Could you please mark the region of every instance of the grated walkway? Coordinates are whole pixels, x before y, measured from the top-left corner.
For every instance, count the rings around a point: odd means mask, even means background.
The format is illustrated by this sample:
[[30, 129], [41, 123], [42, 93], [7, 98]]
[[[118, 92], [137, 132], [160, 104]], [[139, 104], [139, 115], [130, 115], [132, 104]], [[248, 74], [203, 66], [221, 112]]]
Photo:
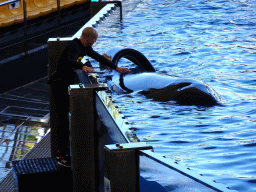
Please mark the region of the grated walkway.
[[[24, 156], [24, 159], [41, 158], [49, 157], [51, 153], [50, 140], [50, 133], [48, 133], [35, 147], [31, 149], [31, 151]], [[7, 175], [5, 178], [4, 177], [0, 183], [0, 191], [9, 192], [13, 192], [14, 190], [13, 172], [12, 169]]]
[[12, 168], [11, 161], [13, 160], [50, 157], [50, 145], [49, 122], [49, 111], [48, 92], [47, 77], [43, 78], [13, 90], [0, 94], [0, 153], [1, 173], [2, 179], [0, 182], [0, 191], [14, 191], [13, 176], [12, 170], [3, 178], [3, 174]]

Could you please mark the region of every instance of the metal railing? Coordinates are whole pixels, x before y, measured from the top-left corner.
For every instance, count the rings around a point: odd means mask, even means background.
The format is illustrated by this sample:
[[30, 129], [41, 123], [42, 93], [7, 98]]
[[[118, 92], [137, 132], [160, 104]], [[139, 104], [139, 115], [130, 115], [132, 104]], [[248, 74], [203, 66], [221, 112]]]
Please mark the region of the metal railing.
[[10, 4], [21, 1], [19, 0], [8, 0], [4, 2], [1, 2], [0, 5], [1, 6], [8, 4]]
[[[23, 8], [24, 24], [24, 43], [25, 41], [24, 48], [24, 52], [27, 57], [28, 53], [28, 36], [27, 27], [28, 29], [27, 24], [27, 4], [26, 0], [8, 0], [4, 2], [2, 2], [1, 1], [0, 6], [3, 6], [8, 4], [12, 4], [18, 2], [23, 1]], [[59, 36], [61, 36], [61, 21], [60, 4], [60, 0], [56, 0], [57, 5], [58, 19]]]

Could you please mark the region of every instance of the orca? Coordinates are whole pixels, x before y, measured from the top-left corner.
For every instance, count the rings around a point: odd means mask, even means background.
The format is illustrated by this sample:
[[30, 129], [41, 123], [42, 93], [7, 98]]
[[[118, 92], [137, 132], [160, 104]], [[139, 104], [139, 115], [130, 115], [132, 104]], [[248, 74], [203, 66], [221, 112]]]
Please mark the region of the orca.
[[221, 99], [217, 92], [211, 87], [207, 84], [198, 80], [192, 79], [182, 78], [165, 74], [157, 73], [154, 68], [144, 55], [138, 51], [133, 49], [112, 48], [105, 53], [104, 52], [104, 56], [113, 62], [117, 66], [119, 61], [122, 57], [126, 58], [134, 63], [141, 69], [139, 73], [133, 74], [117, 74], [112, 77], [112, 82], [113, 83], [109, 84], [114, 91], [118, 91], [122, 90], [128, 93], [136, 91], [141, 94], [153, 100], [166, 102], [167, 101], [174, 101], [178, 104], [183, 105], [189, 105], [204, 106], [208, 107], [221, 104]]
[[176, 101], [177, 104], [184, 105], [209, 106], [220, 105], [220, 98], [218, 94], [215, 90], [205, 83], [197, 80], [181, 78], [164, 74], [148, 72], [137, 74], [126, 74], [116, 75], [112, 77], [113, 85], [117, 86], [115, 90], [123, 90], [129, 93], [136, 91], [138, 91], [138, 93], [156, 101], [164, 101], [162, 102], [171, 101]]

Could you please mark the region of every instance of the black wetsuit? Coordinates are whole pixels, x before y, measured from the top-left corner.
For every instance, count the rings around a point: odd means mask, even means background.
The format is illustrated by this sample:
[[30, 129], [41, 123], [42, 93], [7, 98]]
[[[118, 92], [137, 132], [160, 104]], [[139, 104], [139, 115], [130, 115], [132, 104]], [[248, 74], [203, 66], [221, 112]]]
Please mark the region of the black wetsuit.
[[75, 38], [69, 43], [62, 53], [59, 59], [56, 72], [49, 78], [48, 83], [50, 85], [51, 93], [50, 97], [51, 99], [51, 113], [50, 117], [54, 123], [52, 123], [51, 128], [51, 140], [52, 144], [55, 148], [52, 154], [57, 155], [58, 149], [62, 156], [69, 154], [69, 119], [68, 115], [69, 111], [69, 103], [68, 86], [71, 84], [75, 84], [77, 80], [77, 76], [74, 70], [78, 69], [82, 69], [83, 66], [86, 65], [90, 67], [90, 62], [83, 64], [81, 61], [84, 56], [88, 56], [96, 60], [102, 64], [114, 69], [117, 67], [114, 64], [103, 56], [94, 51], [91, 46], [84, 46], [79, 39]]
[[83, 64], [81, 61], [84, 56], [88, 56], [96, 60], [102, 64], [107, 66], [113, 69], [117, 68], [114, 64], [103, 56], [94, 51], [91, 46], [87, 45], [88, 46], [84, 46], [79, 39], [75, 38], [70, 43], [64, 50], [61, 55], [58, 62], [56, 71], [49, 80], [48, 84], [52, 85], [56, 81], [60, 81], [68, 85], [73, 84], [76, 78], [76, 73], [73, 71], [77, 69], [83, 69], [81, 68], [85, 65], [91, 67], [91, 66], [87, 64]]

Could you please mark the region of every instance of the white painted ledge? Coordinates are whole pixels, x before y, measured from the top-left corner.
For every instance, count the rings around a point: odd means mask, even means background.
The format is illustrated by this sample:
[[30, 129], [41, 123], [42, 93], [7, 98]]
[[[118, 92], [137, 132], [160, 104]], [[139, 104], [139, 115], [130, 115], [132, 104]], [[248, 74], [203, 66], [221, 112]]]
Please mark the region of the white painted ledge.
[[112, 11], [116, 9], [116, 5], [114, 3], [110, 3], [105, 6], [92, 18], [75, 34], [72, 37], [72, 39], [76, 38], [80, 38], [81, 35], [84, 28], [88, 27], [92, 27], [96, 28], [98, 24], [99, 24], [108, 16], [109, 16]]

